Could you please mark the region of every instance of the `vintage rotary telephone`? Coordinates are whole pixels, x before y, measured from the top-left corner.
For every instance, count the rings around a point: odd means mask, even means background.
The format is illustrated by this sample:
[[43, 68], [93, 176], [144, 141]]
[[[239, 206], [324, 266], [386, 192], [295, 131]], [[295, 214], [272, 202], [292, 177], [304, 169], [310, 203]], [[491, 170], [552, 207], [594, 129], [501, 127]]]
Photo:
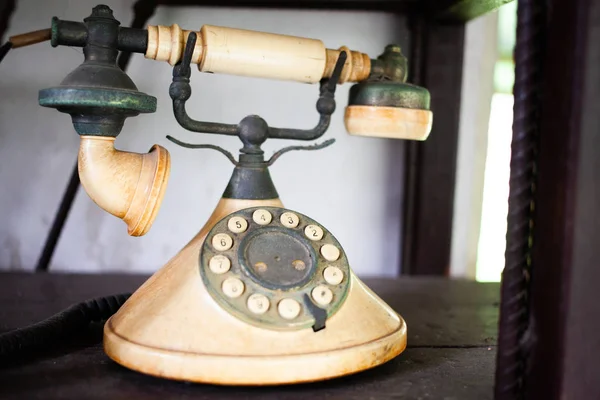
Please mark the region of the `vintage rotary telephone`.
[[[104, 326], [104, 349], [110, 358], [127, 367], [147, 374], [179, 380], [235, 385], [269, 385], [320, 380], [357, 372], [384, 363], [404, 351], [407, 331], [405, 321], [355, 276], [342, 246], [325, 226], [300, 212], [284, 208], [267, 169], [282, 154], [291, 150], [318, 150], [333, 143], [333, 139], [317, 145], [285, 147], [266, 161], [261, 146], [268, 139], [316, 140], [326, 132], [335, 106], [334, 93], [338, 83], [355, 82], [345, 114], [345, 126], [350, 134], [368, 136], [425, 140], [431, 130], [428, 90], [406, 83], [407, 63], [398, 46], [389, 46], [377, 60], [344, 47], [338, 50], [327, 49], [317, 40], [205, 25], [199, 32], [183, 31], [178, 26], [137, 29], [121, 27], [107, 6], [96, 6], [83, 23], [53, 19], [50, 38], [52, 45], [83, 46], [85, 59], [59, 86], [39, 91], [39, 104], [70, 114], [76, 131], [80, 134], [79, 173], [86, 192], [102, 208], [125, 221], [130, 235], [145, 235], [158, 212], [170, 171], [169, 151], [156, 145], [145, 155], [116, 150], [113, 143], [127, 117], [155, 111], [156, 99], [137, 90], [135, 84], [115, 63], [119, 51], [144, 53], [146, 58], [167, 61], [173, 66], [173, 80], [169, 90], [176, 120], [185, 129], [196, 132], [237, 136], [243, 144], [238, 158], [216, 146], [187, 144], [169, 136], [170, 141], [188, 148], [213, 148], [225, 154], [236, 167], [211, 217], [197, 235], [123, 304]], [[198, 64], [199, 71], [321, 83], [317, 107], [320, 118], [315, 128], [308, 130], [269, 127], [263, 119], [252, 114], [236, 125], [197, 121], [188, 115], [184, 104], [192, 96], [190, 63]]]

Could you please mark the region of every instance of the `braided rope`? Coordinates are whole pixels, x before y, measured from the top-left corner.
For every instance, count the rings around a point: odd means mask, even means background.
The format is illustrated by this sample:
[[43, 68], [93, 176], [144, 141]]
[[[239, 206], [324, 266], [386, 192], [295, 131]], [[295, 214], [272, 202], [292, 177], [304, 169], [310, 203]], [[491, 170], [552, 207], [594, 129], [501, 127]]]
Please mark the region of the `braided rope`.
[[502, 274], [501, 297], [495, 392], [496, 400], [521, 399], [526, 362], [528, 355], [523, 342], [529, 327], [528, 295], [534, 222], [534, 205], [537, 153], [539, 134], [540, 96], [541, 92], [543, 49], [545, 26], [545, 3], [539, 0], [519, 0], [517, 14], [517, 37], [514, 55], [515, 59], [514, 109], [513, 134], [511, 147], [509, 207], [507, 221], [505, 267]]

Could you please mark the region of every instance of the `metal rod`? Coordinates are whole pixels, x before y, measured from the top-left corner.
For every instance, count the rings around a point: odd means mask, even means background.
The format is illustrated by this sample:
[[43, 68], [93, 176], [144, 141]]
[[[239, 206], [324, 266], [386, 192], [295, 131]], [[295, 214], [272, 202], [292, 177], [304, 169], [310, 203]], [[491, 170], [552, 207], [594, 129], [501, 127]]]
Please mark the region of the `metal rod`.
[[53, 221], [52, 225], [45, 242], [44, 247], [35, 268], [36, 272], [46, 272], [48, 268], [69, 213], [78, 190], [80, 181], [78, 173], [77, 162], [76, 162], [71, 174], [70, 178]]
[[[404, 198], [403, 215], [403, 223], [401, 227], [401, 245], [402, 251], [401, 258], [400, 273], [405, 275], [412, 274], [413, 270], [412, 264], [413, 260], [415, 221], [415, 206], [418, 187], [418, 164], [420, 143], [416, 141], [405, 141], [405, 148]], [[426, 47], [425, 34], [425, 23], [422, 16], [418, 15], [412, 21], [412, 41], [410, 59], [411, 64], [410, 67], [412, 79], [411, 82], [418, 85], [423, 85], [423, 68], [425, 68]]]
[[[130, 28], [138, 29], [142, 29], [147, 23], [154, 14], [157, 6], [157, 2], [153, 0], [138, 0], [134, 5], [134, 17]], [[121, 52], [118, 57], [117, 64], [123, 71], [125, 71], [130, 61], [132, 53], [130, 52]]]
[[16, 1], [14, 0], [0, 0], [0, 42], [4, 42], [4, 35], [8, 29], [10, 20], [15, 9], [15, 5]]
[[539, 137], [542, 73], [543, 48], [545, 28], [545, 3], [537, 0], [519, 0], [517, 15], [517, 36], [514, 54], [515, 60], [514, 109], [513, 134], [511, 149], [509, 205], [507, 223], [505, 265], [502, 277], [497, 363], [495, 381], [495, 400], [519, 399], [523, 397], [522, 389], [528, 353], [524, 349], [523, 339], [528, 332], [529, 320], [528, 299], [534, 219], [534, 210], [537, 152]]
[[12, 50], [13, 45], [11, 42], [7, 42], [1, 46], [0, 47], [0, 61], [1, 63], [9, 51], [11, 48]]
[[172, 142], [176, 144], [185, 148], [194, 149], [210, 149], [218, 151], [225, 155], [232, 164], [236, 166], [239, 165], [232, 154], [219, 146], [208, 144], [192, 144], [181, 141], [167, 134], [166, 138]]
[[290, 151], [304, 150], [307, 151], [319, 150], [327, 147], [331, 145], [335, 142], [335, 139], [329, 139], [321, 143], [307, 146], [292, 146], [286, 147], [274, 153], [271, 157], [267, 162], [268, 166], [272, 165], [280, 156]]
[[51, 29], [43, 29], [9, 37], [9, 41], [12, 43], [12, 47], [15, 48], [23, 47], [47, 41], [51, 39]]

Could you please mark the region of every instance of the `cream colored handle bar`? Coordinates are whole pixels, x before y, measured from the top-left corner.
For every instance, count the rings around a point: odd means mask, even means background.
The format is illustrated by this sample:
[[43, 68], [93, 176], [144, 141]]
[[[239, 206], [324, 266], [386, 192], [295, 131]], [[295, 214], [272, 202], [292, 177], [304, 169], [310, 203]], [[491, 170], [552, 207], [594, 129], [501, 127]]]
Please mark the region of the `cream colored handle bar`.
[[[371, 60], [366, 54], [351, 50], [344, 46], [337, 50], [327, 49], [320, 40], [254, 31], [208, 25], [204, 25], [197, 34], [197, 39], [191, 62], [197, 64], [201, 72], [207, 72], [314, 83], [331, 76], [338, 57], [342, 50], [347, 52], [347, 59], [339, 82], [359, 82], [368, 78], [371, 68]], [[169, 26], [147, 26], [148, 40], [146, 58], [168, 62], [173, 66], [180, 60], [190, 31], [181, 29], [178, 24]]]

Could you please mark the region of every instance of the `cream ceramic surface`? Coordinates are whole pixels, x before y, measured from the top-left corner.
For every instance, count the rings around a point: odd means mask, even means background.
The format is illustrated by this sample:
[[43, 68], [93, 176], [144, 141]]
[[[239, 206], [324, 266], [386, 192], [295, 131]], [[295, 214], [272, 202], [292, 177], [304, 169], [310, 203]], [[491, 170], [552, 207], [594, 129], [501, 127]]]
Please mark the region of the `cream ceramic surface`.
[[163, 146], [154, 145], [148, 154], [141, 154], [117, 150], [114, 146], [115, 137], [89, 136], [81, 136], [78, 157], [78, 170], [81, 183], [88, 195], [99, 207], [123, 220], [127, 225], [129, 236], [141, 236], [147, 233], [151, 227], [160, 207], [167, 185], [170, 172], [170, 154]]
[[427, 139], [432, 127], [433, 113], [428, 110], [424, 110], [394, 107], [358, 106], [347, 106], [345, 112], [344, 121], [347, 132], [352, 135], [396, 139], [416, 140], [423, 141]]
[[[205, 25], [198, 31], [191, 62], [198, 65], [199, 71], [206, 72], [294, 81], [309, 83], [316, 83], [331, 76], [341, 51], [346, 51], [347, 57], [341, 76], [340, 83], [361, 81], [367, 79], [370, 73], [370, 58], [367, 54], [350, 50], [346, 45], [337, 50], [327, 49], [321, 40], [249, 30], [209, 25]], [[178, 24], [169, 26], [148, 26], [148, 43], [145, 58], [168, 62], [173, 66], [181, 59], [190, 31], [181, 29]]]
[[[351, 281], [348, 295], [343, 305], [327, 322], [325, 329], [315, 332], [311, 329], [284, 331], [265, 329], [242, 322], [220, 307], [207, 292], [199, 273], [199, 252], [207, 233], [214, 224], [230, 213], [245, 208], [259, 206], [283, 206], [278, 199], [258, 201], [221, 199], [212, 216], [196, 237], [145, 283], [105, 325], [104, 348], [109, 357], [128, 368], [152, 375], [179, 380], [228, 385], [271, 385], [320, 380], [353, 373], [379, 365], [401, 353], [406, 346], [406, 326], [403, 319], [369, 289], [353, 274], [348, 277]], [[282, 315], [291, 317], [294, 311], [293, 305], [284, 305], [278, 309]]]

